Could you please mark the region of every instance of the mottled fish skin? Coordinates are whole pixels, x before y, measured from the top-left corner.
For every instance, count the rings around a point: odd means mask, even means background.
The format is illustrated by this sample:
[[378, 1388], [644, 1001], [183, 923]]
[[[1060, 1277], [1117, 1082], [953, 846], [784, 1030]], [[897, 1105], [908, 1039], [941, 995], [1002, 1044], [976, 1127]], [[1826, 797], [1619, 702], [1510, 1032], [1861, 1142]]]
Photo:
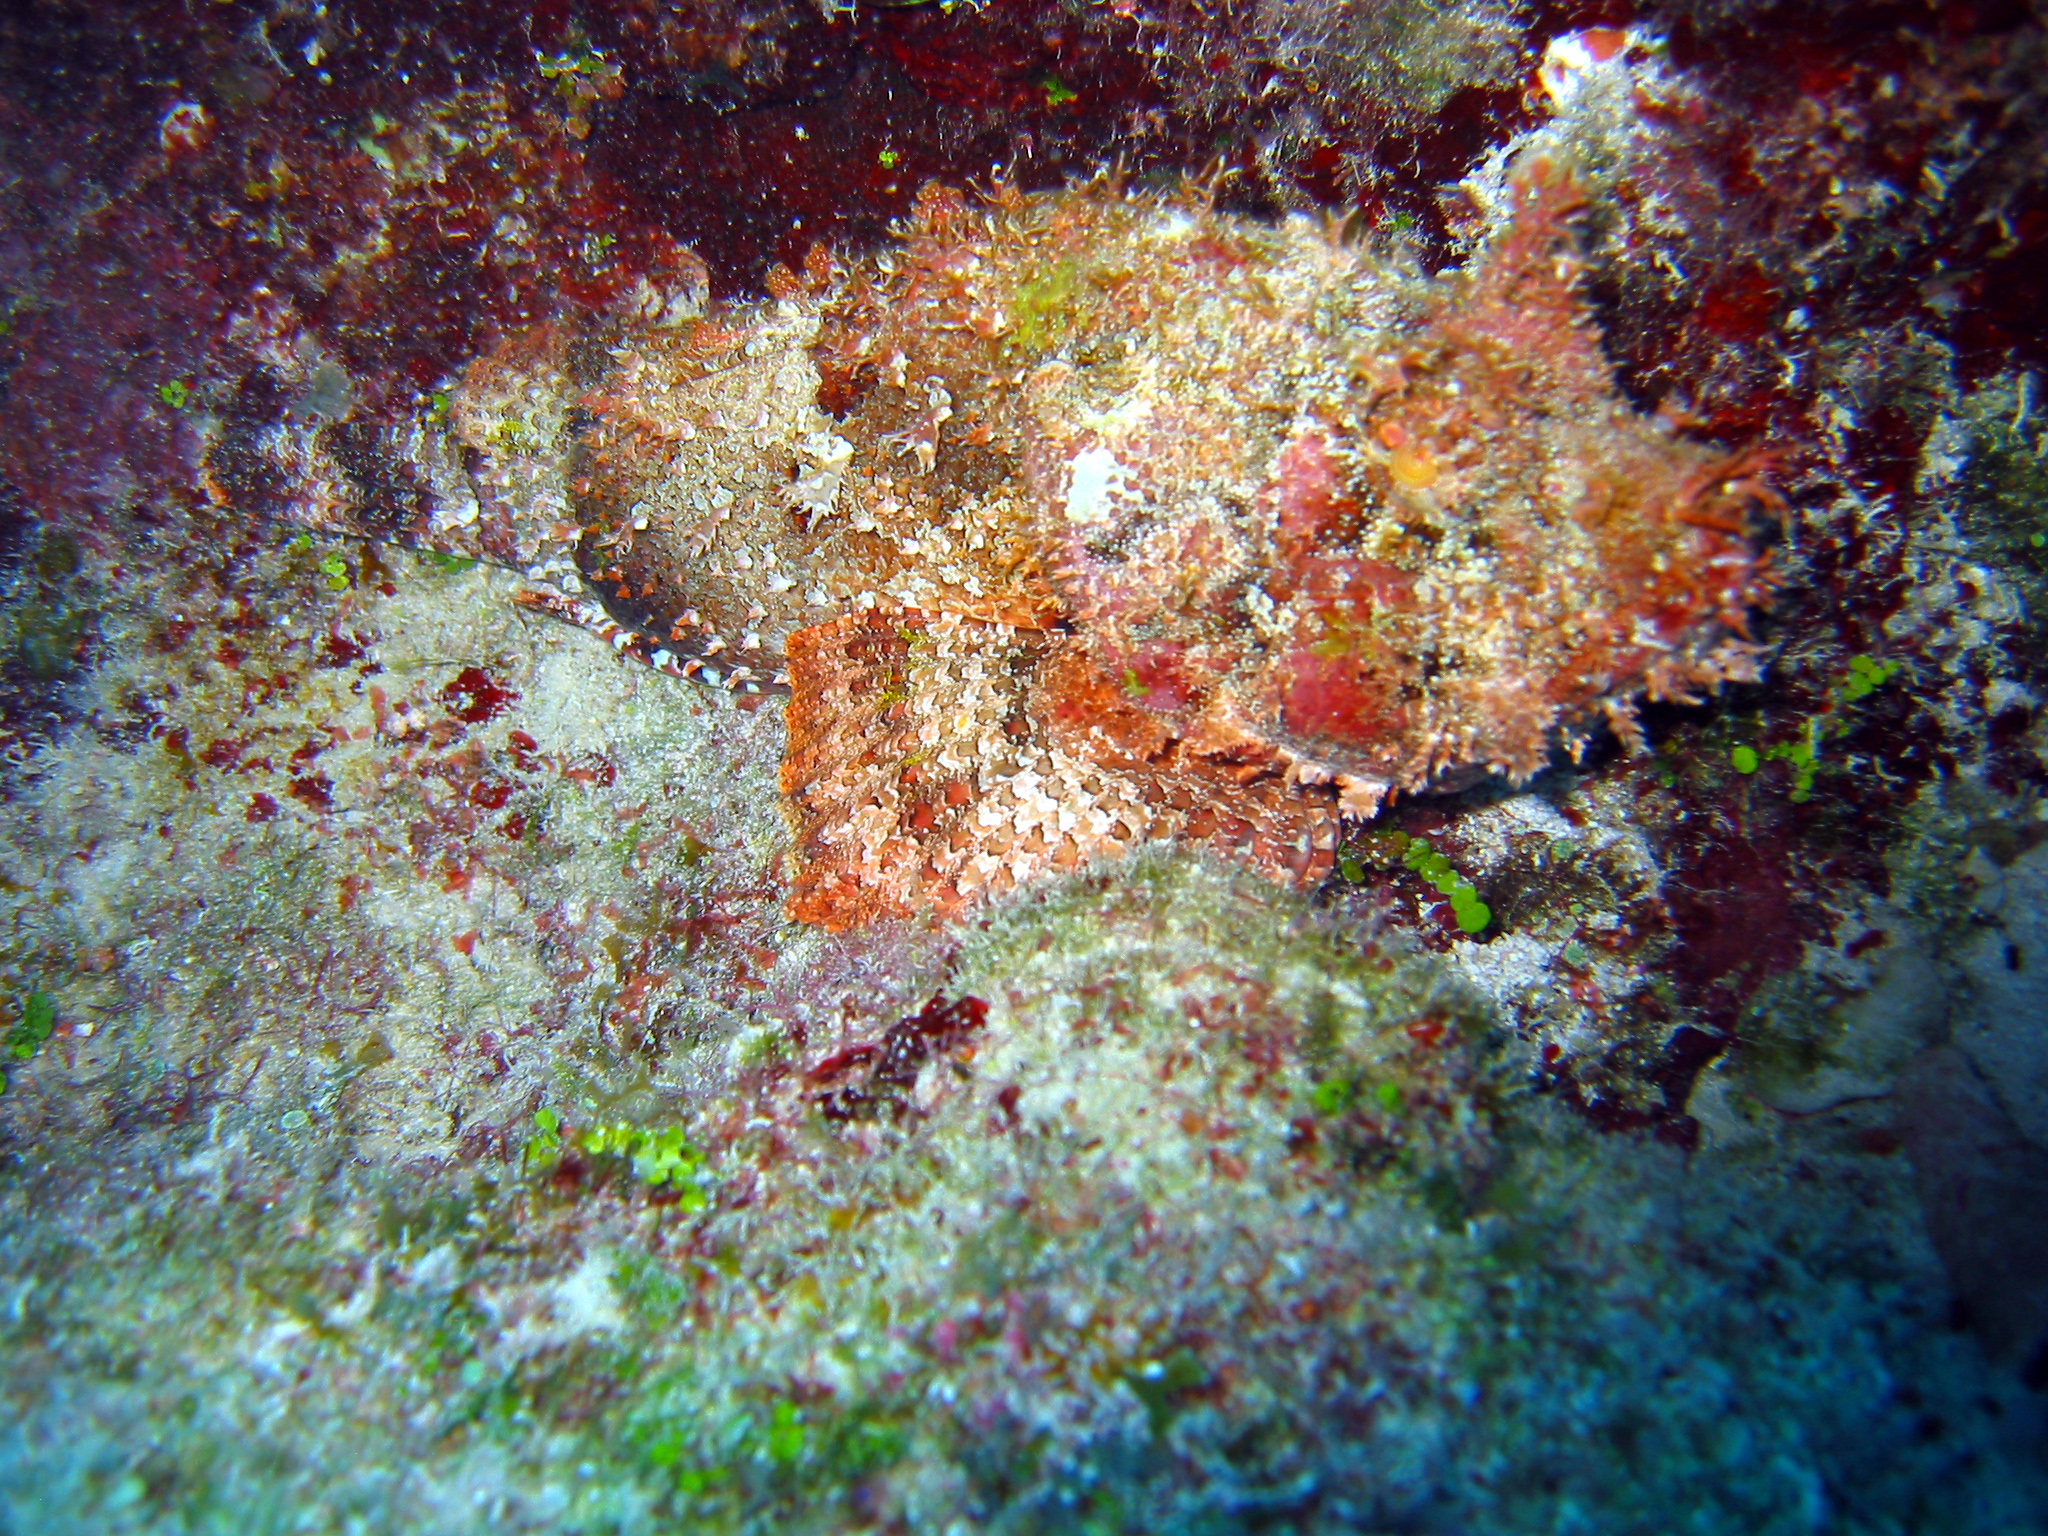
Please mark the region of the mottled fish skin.
[[1606, 725], [1635, 745], [1637, 698], [1688, 700], [1756, 672], [1746, 613], [1769, 598], [1774, 577], [1748, 535], [1754, 512], [1777, 506], [1756, 456], [1688, 441], [1634, 410], [1617, 390], [1585, 297], [1572, 223], [1582, 199], [1570, 174], [1534, 159], [1512, 177], [1513, 220], [1462, 272], [1428, 280], [1306, 218], [1265, 225], [1220, 214], [1199, 199], [1129, 195], [1109, 183], [1030, 196], [1002, 187], [981, 205], [947, 188], [926, 188], [899, 247], [849, 267], [823, 257], [777, 278], [775, 302], [613, 349], [618, 365], [597, 396], [580, 503], [583, 567], [612, 613], [663, 645], [773, 675], [804, 628], [882, 607], [1028, 629], [1070, 627], [1127, 699], [1202, 753], [1277, 759], [1302, 792], [1327, 789], [1349, 815], [1370, 815], [1389, 793], [1442, 788], [1490, 771], [1520, 782]]
[[1123, 699], [1075, 635], [909, 611], [876, 609], [808, 629], [792, 638], [789, 748], [780, 774], [800, 857], [788, 907], [793, 917], [834, 930], [930, 910], [947, 917], [1049, 871], [1063, 871], [1161, 839], [1194, 842], [1235, 854], [1281, 883], [1312, 884], [1330, 872], [1338, 831], [1337, 808], [1327, 796], [1302, 795], [1289, 783], [1282, 762], [1211, 756], [1171, 737], [1149, 713]]
[[941, 438], [956, 397], [946, 378], [928, 369], [920, 383], [870, 379], [857, 405], [836, 417], [821, 409], [831, 357], [827, 330], [859, 303], [865, 290], [851, 276], [827, 271], [828, 296], [802, 294], [755, 313], [713, 317], [675, 334], [634, 338], [615, 350], [617, 367], [592, 402], [598, 420], [585, 439], [577, 509], [586, 530], [578, 561], [611, 613], [662, 643], [732, 660], [758, 674], [779, 670], [792, 633], [885, 604], [1038, 628], [1059, 619], [1058, 605], [1039, 571], [1014, 457], [1001, 444]]

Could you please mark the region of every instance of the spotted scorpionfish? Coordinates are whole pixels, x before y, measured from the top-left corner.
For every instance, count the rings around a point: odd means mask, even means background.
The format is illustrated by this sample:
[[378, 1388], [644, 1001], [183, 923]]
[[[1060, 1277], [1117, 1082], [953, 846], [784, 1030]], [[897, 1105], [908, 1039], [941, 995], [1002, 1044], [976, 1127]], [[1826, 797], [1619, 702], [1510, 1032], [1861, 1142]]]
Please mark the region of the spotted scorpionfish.
[[790, 913], [836, 930], [885, 916], [958, 912], [988, 894], [1159, 838], [1210, 843], [1290, 882], [1326, 875], [1345, 820], [1372, 817], [1391, 794], [1454, 787], [1488, 773], [1521, 782], [1604, 727], [1638, 745], [1637, 700], [1690, 700], [1758, 669], [1746, 621], [1774, 584], [1753, 525], [1781, 504], [1762, 476], [1763, 455], [1695, 442], [1622, 398], [1590, 312], [1571, 218], [1582, 199], [1569, 173], [1535, 160], [1511, 177], [1512, 214], [1465, 266], [1432, 278], [1308, 216], [1267, 223], [1221, 213], [1198, 193], [1138, 194], [1107, 182], [1037, 194], [925, 188], [896, 245], [854, 261], [819, 250], [750, 306], [658, 301], [579, 334], [559, 325], [512, 338], [471, 366], [443, 421], [350, 436], [351, 423], [229, 417], [208, 461], [223, 500], [265, 485], [293, 517], [519, 564], [533, 580], [521, 601], [594, 628], [654, 668], [734, 692], [787, 694], [781, 781], [799, 854]]

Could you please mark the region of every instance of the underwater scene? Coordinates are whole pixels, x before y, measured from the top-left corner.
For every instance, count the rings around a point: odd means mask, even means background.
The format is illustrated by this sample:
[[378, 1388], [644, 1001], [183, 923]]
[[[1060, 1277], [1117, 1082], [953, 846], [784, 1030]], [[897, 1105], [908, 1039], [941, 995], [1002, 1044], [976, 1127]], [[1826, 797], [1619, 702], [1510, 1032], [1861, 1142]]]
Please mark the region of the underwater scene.
[[0, 1534], [883, 1533], [889, 1536], [2020, 1536], [2048, 1534], [2048, 8], [2023, 0], [7, 0], [0, 38]]

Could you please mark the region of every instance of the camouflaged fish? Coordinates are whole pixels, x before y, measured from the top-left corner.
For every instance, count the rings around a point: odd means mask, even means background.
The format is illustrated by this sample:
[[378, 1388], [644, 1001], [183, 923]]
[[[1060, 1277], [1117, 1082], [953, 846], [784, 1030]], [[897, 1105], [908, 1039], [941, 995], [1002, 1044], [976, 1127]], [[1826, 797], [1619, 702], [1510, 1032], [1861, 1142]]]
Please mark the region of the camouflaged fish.
[[1605, 725], [1635, 744], [1637, 699], [1688, 701], [1757, 669], [1746, 618], [1773, 587], [1751, 525], [1782, 505], [1760, 475], [1762, 456], [1689, 441], [1620, 396], [1583, 296], [1572, 178], [1537, 160], [1516, 170], [1513, 218], [1464, 269], [1430, 279], [1306, 216], [1267, 223], [1219, 213], [1199, 196], [1135, 194], [1108, 182], [1043, 194], [926, 189], [897, 245], [856, 262], [815, 252], [802, 273], [777, 269], [764, 303], [615, 324], [599, 336], [533, 332], [472, 365], [443, 425], [372, 451], [338, 424], [225, 431], [210, 456], [225, 496], [262, 464], [301, 520], [365, 527], [360, 507], [382, 506], [381, 532], [520, 564], [536, 582], [521, 601], [595, 628], [650, 666], [730, 689], [789, 693], [783, 788], [801, 856], [790, 910], [829, 927], [964, 905], [1025, 879], [1163, 837], [1231, 847], [1276, 878], [1311, 882], [1327, 872], [1343, 818], [1372, 816], [1391, 793], [1445, 788], [1489, 772], [1522, 781]]

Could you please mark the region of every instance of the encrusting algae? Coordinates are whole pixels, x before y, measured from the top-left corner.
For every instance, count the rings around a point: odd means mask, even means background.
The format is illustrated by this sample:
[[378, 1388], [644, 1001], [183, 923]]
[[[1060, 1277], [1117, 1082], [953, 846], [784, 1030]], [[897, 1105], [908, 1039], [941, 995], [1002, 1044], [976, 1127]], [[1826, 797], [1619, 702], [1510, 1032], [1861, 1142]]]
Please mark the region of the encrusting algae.
[[1488, 772], [1526, 781], [1562, 746], [1575, 755], [1603, 721], [1633, 746], [1637, 699], [1688, 701], [1757, 669], [1745, 619], [1773, 585], [1750, 524], [1782, 504], [1760, 477], [1764, 456], [1691, 442], [1620, 396], [1589, 310], [1571, 226], [1581, 198], [1569, 173], [1539, 157], [1514, 171], [1506, 228], [1462, 270], [1428, 279], [1315, 219], [1263, 223], [1218, 212], [1201, 196], [1135, 194], [1107, 182], [1035, 195], [1000, 186], [984, 201], [928, 186], [898, 246], [849, 265], [815, 249], [802, 274], [777, 269], [765, 305], [634, 323], [598, 350], [549, 337], [514, 344], [568, 376], [597, 373], [571, 446], [563, 538], [604, 614], [574, 596], [534, 591], [531, 605], [592, 622], [656, 667], [747, 691], [789, 688], [789, 744], [781, 781], [800, 844], [791, 913], [830, 928], [968, 903], [1034, 875], [1166, 837], [1231, 846], [1275, 878], [1309, 882], [1328, 872], [1342, 817], [1370, 817], [1392, 792], [1451, 787]]

